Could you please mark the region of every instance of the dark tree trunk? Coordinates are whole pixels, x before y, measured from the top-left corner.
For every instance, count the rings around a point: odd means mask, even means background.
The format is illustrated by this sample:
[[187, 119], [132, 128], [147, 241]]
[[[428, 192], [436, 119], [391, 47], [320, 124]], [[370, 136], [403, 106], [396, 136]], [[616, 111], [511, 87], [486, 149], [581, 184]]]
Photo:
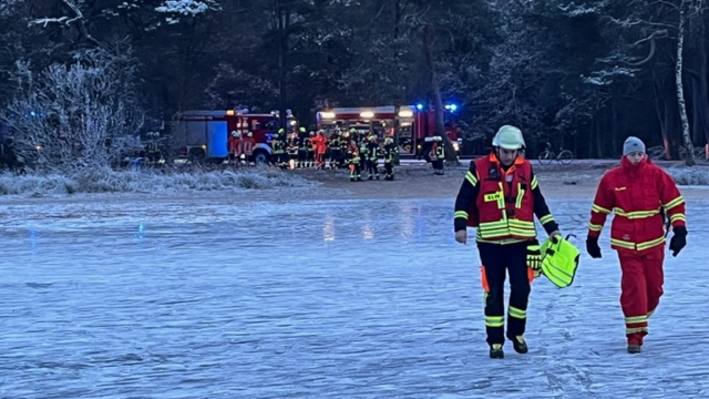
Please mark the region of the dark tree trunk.
[[652, 70], [653, 81], [653, 89], [654, 99], [653, 103], [658, 121], [663, 149], [663, 159], [670, 160], [670, 149], [668, 137], [668, 127], [665, 113], [668, 111], [664, 107], [664, 102], [662, 96], [662, 90], [654, 69]]
[[423, 38], [424, 46], [424, 52], [428, 73], [435, 115], [435, 134], [442, 137], [445, 147], [446, 160], [456, 162], [457, 158], [455, 151], [452, 144], [445, 133], [444, 120], [444, 110], [442, 102], [442, 98], [433, 60], [433, 46], [434, 34], [433, 27], [429, 24], [424, 27]]
[[401, 16], [402, 18], [401, 11], [401, 0], [395, 0], [394, 3], [394, 39], [398, 39], [400, 34], [400, 30]]
[[689, 167], [695, 164], [694, 154], [694, 150], [691, 138], [684, 94], [683, 77], [683, 69], [685, 37], [686, 14], [686, 10], [689, 5], [687, 0], [682, 0], [679, 6], [680, 13], [679, 17], [675, 67], [676, 95], [677, 102], [682, 129], [682, 144], [686, 153], [686, 163]]
[[602, 132], [603, 129], [601, 128], [602, 122], [602, 118], [605, 118], [605, 113], [602, 109], [601, 112], [597, 113], [594, 119], [593, 128], [593, 148], [590, 149], [591, 156], [597, 158], [601, 158], [602, 156], [601, 142]]
[[696, 50], [694, 52], [697, 62], [697, 78], [693, 87], [693, 103], [694, 115], [693, 122], [694, 127], [693, 134], [694, 143], [700, 143], [703, 141], [709, 144], [709, 87], [708, 76], [709, 72], [707, 64], [706, 28], [703, 14], [695, 18], [698, 24], [696, 41], [698, 42]]
[[667, 98], [664, 102], [664, 108], [665, 110], [664, 115], [665, 119], [666, 133], [664, 138], [665, 144], [669, 149], [670, 159], [677, 159], [678, 155], [677, 146], [680, 128], [677, 116], [676, 104], [673, 99]]
[[617, 108], [614, 99], [611, 102], [611, 109], [610, 128], [611, 134], [610, 147], [610, 154], [613, 154], [615, 157], [618, 153], [622, 153], [622, 150], [620, 149], [618, 137], [619, 130], [623, 131], [622, 130], [621, 122], [618, 116]]
[[287, 73], [286, 68], [287, 64], [288, 42], [290, 16], [290, 12], [282, 0], [276, 0], [275, 6], [276, 10], [277, 23], [279, 43], [278, 48], [278, 72], [279, 80], [278, 84], [279, 90], [279, 126], [285, 129], [287, 126], [287, 115], [286, 111], [287, 97]]

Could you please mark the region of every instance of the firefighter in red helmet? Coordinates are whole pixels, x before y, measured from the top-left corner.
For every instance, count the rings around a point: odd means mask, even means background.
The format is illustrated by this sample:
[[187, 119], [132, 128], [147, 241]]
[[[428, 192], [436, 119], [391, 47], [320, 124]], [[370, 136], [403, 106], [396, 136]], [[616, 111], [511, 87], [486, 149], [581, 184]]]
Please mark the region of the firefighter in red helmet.
[[[504, 125], [498, 131], [493, 140], [494, 150], [488, 155], [471, 162], [456, 199], [454, 224], [455, 238], [459, 243], [467, 243], [467, 225], [477, 227], [476, 240], [482, 264], [481, 271], [485, 300], [485, 325], [491, 358], [504, 358], [503, 347], [505, 336], [511, 341], [516, 352], [525, 353], [529, 350], [524, 337], [531, 278], [541, 266], [541, 253], [536, 237], [534, 218], [535, 214], [549, 236], [559, 235], [558, 226], [550, 212], [530, 164], [521, 153], [525, 145], [521, 131], [514, 126]], [[507, 315], [507, 328], [505, 334], [504, 283], [509, 272], [511, 290]]]

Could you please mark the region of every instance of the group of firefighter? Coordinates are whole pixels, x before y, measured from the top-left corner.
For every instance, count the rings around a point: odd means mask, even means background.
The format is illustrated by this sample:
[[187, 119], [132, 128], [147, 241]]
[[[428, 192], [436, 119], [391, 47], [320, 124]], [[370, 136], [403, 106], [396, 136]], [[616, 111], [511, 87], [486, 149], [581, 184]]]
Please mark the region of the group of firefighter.
[[[336, 129], [329, 135], [323, 130], [307, 132], [305, 128], [301, 127], [286, 134], [285, 129], [281, 128], [272, 136], [271, 143], [272, 152], [270, 162], [274, 166], [289, 170], [305, 168], [326, 169], [348, 169], [350, 181], [362, 181], [365, 173], [368, 180], [380, 180], [380, 162], [382, 160], [384, 180], [394, 180], [394, 166], [398, 159], [398, 145], [391, 135], [381, 135], [374, 131], [362, 131], [352, 128], [346, 130]], [[233, 130], [229, 143], [230, 158], [238, 165], [248, 165], [254, 149], [254, 140], [252, 132], [244, 133]], [[442, 137], [433, 136], [429, 154], [435, 175], [444, 175], [445, 152]]]
[[285, 136], [282, 128], [271, 142], [273, 154], [272, 163], [278, 167], [291, 169], [298, 168], [337, 169], [348, 168], [350, 181], [362, 181], [362, 176], [366, 171], [368, 180], [380, 179], [379, 161], [383, 158], [384, 170], [384, 179], [389, 180], [394, 180], [394, 164], [398, 154], [398, 149], [392, 136], [385, 136], [382, 141], [376, 132], [363, 132], [353, 129], [343, 131], [336, 129], [329, 136], [324, 130], [310, 131], [307, 135], [304, 127]]

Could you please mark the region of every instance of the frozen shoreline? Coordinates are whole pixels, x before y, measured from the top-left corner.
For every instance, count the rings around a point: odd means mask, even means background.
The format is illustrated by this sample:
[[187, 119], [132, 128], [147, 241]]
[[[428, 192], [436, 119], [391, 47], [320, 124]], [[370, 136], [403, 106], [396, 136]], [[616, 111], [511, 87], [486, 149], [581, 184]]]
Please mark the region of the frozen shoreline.
[[[460, 166], [447, 167], [445, 176], [434, 176], [430, 165], [422, 163], [406, 163], [396, 168], [395, 181], [376, 181], [350, 182], [346, 170], [316, 170], [310, 169], [291, 171], [268, 169], [220, 170], [165, 174], [153, 171], [131, 172], [127, 171], [115, 172], [98, 171], [86, 176], [65, 177], [60, 175], [36, 176], [0, 174], [0, 203], [14, 203], [100, 201], [127, 201], [145, 198], [164, 201], [190, 201], [196, 199], [211, 202], [290, 201], [376, 199], [455, 198], [469, 161], [462, 161]], [[548, 198], [585, 199], [592, 200], [598, 182], [604, 171], [615, 165], [616, 161], [598, 160], [594, 161], [578, 161], [570, 166], [550, 165], [533, 165], [543, 191]], [[709, 166], [701, 165], [690, 169], [676, 164], [662, 165], [680, 182], [709, 181]], [[680, 185], [680, 189], [688, 200], [704, 199], [709, 185]]]

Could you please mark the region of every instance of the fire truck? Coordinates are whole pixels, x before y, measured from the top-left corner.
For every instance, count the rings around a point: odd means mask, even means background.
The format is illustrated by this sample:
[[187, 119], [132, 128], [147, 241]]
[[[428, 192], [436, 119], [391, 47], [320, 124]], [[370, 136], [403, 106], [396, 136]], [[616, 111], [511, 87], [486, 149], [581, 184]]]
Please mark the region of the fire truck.
[[[172, 134], [170, 151], [179, 158], [186, 159], [194, 163], [201, 162], [210, 162], [221, 163], [229, 157], [229, 142], [232, 132], [236, 131], [241, 133], [244, 138], [249, 131], [253, 134], [254, 144], [252, 159], [255, 163], [267, 163], [271, 154], [271, 140], [278, 128], [279, 120], [279, 114], [277, 110], [270, 113], [254, 113], [229, 109], [231, 110], [192, 110], [179, 113], [174, 118], [171, 130]], [[290, 128], [296, 127], [298, 123], [288, 111], [287, 122]]]
[[[415, 105], [330, 108], [318, 112], [316, 116], [318, 127], [330, 134], [338, 129], [343, 132], [352, 129], [364, 133], [373, 132], [381, 136], [392, 136], [398, 144], [400, 154], [407, 156], [426, 157], [431, 144], [425, 139], [435, 135], [435, 111], [420, 104]], [[446, 104], [446, 134], [453, 144], [457, 152], [460, 148], [458, 140], [459, 134], [458, 129], [455, 125], [455, 115], [458, 109], [456, 104]]]

